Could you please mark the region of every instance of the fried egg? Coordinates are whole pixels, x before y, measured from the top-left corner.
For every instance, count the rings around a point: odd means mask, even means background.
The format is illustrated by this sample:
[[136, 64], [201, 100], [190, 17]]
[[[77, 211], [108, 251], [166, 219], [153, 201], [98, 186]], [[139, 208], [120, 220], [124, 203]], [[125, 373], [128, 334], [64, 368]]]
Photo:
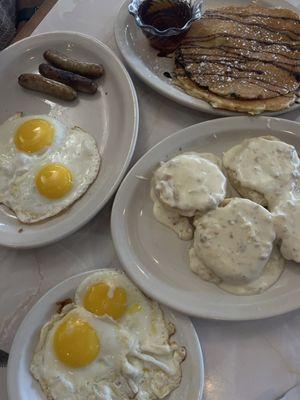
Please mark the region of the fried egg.
[[12, 210], [20, 221], [26, 223], [33, 223], [55, 215], [68, 207], [84, 194], [97, 176], [100, 166], [100, 156], [94, 138], [86, 132], [77, 127], [69, 128], [53, 118], [42, 115], [23, 117], [17, 116], [3, 124], [0, 139], [0, 201]]
[[6, 121], [0, 127], [0, 197], [7, 189], [11, 181], [16, 177], [25, 173], [48, 151], [52, 148], [59, 146], [61, 142], [67, 133], [67, 128], [59, 121], [46, 115], [39, 115], [22, 117], [22, 113], [17, 113]]
[[24, 155], [31, 156], [34, 158], [41, 155], [53, 146], [58, 146], [62, 139], [66, 134], [68, 129], [63, 123], [52, 117], [45, 115], [35, 115], [25, 116], [21, 113], [17, 113], [0, 125], [1, 132], [0, 141], [1, 149], [3, 150], [7, 149], [6, 154], [10, 152], [15, 155], [21, 153]]
[[[69, 305], [63, 308], [62, 314], [57, 314], [42, 328], [38, 345], [35, 351], [31, 365], [31, 371], [34, 377], [38, 380], [49, 399], [90, 399], [95, 398], [112, 399], [126, 399], [134, 394], [128, 383], [122, 376], [122, 370], [127, 368], [127, 356], [135, 343], [124, 330], [111, 320], [98, 318], [84, 309], [73, 305]], [[100, 398], [100, 393], [105, 394]], [[114, 395], [109, 397], [110, 392]]]
[[66, 305], [60, 314], [56, 314], [42, 328], [38, 345], [35, 350], [30, 369], [34, 377], [40, 384], [44, 392], [49, 400], [59, 400], [63, 399], [74, 400], [96, 399], [111, 400], [136, 398], [138, 400], [150, 400], [161, 399], [167, 395], [179, 385], [181, 380], [181, 364], [185, 357], [185, 349], [174, 342], [167, 342], [164, 347], [157, 348], [154, 352], [143, 350], [137, 335], [109, 316], [99, 316], [75, 304]]
[[111, 269], [103, 269], [93, 274], [84, 280], [79, 286], [75, 294], [75, 303], [98, 316], [107, 316], [118, 322], [120, 325], [134, 333], [137, 337], [144, 351], [159, 352], [168, 344], [169, 337], [174, 331], [174, 327], [166, 322], [158, 303], [146, 297], [126, 276], [122, 271]]

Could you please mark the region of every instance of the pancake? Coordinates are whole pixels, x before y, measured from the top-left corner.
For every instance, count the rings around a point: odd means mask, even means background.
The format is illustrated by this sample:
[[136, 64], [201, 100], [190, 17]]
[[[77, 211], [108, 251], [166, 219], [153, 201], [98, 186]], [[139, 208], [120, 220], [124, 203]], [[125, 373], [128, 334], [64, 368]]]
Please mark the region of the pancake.
[[193, 96], [206, 100], [214, 107], [257, 114], [266, 111], [278, 111], [286, 108], [293, 104], [296, 98], [295, 93], [299, 87], [298, 77], [300, 76], [300, 21], [298, 15], [286, 9], [269, 9], [251, 5], [247, 7], [227, 7], [206, 11], [201, 20], [195, 23], [176, 51], [175, 62], [175, 84]]
[[296, 95], [292, 93], [285, 96], [278, 96], [270, 99], [262, 100], [241, 100], [232, 98], [228, 98], [217, 95], [204, 88], [202, 88], [186, 76], [184, 69], [180, 66], [176, 66], [175, 73], [176, 77], [173, 81], [174, 84], [182, 89], [188, 94], [194, 97], [207, 101], [212, 107], [237, 112], [243, 112], [256, 115], [266, 111], [279, 111], [287, 108], [293, 104], [296, 99]]

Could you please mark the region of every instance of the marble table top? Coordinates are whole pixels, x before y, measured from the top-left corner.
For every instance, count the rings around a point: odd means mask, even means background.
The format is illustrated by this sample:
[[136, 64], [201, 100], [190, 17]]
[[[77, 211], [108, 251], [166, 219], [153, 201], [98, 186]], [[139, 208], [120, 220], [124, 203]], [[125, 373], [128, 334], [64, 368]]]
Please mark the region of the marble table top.
[[[300, 310], [279, 317], [250, 322], [224, 322], [201, 319], [192, 319], [203, 348], [205, 360], [205, 400], [274, 400], [292, 386], [300, 382]], [[110, 230], [111, 201], [95, 218], [82, 229], [58, 243], [40, 249], [22, 251], [0, 248], [0, 348], [9, 351], [15, 333], [20, 323], [33, 304], [49, 289], [64, 279], [77, 273], [100, 267], [119, 266], [113, 245]], [[122, 0], [60, 0], [36, 29], [33, 34], [57, 30], [72, 30], [92, 35], [107, 44], [119, 55], [114, 39], [113, 23]], [[138, 94], [140, 109], [140, 127], [136, 150], [132, 162], [136, 161], [146, 150], [165, 137], [176, 131], [193, 124], [214, 118], [178, 105], [157, 94], [132, 75]], [[1, 368], [0, 373], [0, 400], [6, 400], [6, 368]], [[298, 111], [284, 114], [283, 118], [300, 121], [300, 115]], [[300, 8], [300, 0], [293, 0], [292, 3]]]

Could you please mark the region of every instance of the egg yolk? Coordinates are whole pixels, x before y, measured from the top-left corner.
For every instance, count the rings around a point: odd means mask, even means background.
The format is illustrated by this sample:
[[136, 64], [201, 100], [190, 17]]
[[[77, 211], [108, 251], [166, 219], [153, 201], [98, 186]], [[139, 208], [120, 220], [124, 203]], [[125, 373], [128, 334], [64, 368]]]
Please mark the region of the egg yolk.
[[58, 164], [48, 164], [41, 169], [37, 175], [35, 180], [36, 186], [40, 194], [50, 199], [57, 199], [61, 198], [67, 194], [71, 190], [73, 186], [72, 180], [72, 175], [69, 169], [62, 165]]
[[57, 327], [53, 340], [54, 348], [57, 358], [64, 364], [70, 367], [75, 368], [83, 367], [91, 363], [98, 355], [100, 351], [100, 342], [95, 329], [89, 324], [76, 315], [69, 316]]
[[33, 119], [25, 122], [19, 126], [15, 134], [14, 141], [15, 145], [18, 150], [28, 153], [34, 153], [42, 150], [46, 148], [52, 144], [54, 135], [54, 128], [47, 120], [39, 119]]
[[99, 316], [107, 315], [111, 317], [116, 320], [120, 319], [126, 311], [127, 303], [127, 294], [125, 290], [121, 287], [117, 287], [112, 290], [105, 282], [100, 282], [96, 284], [89, 287], [85, 295], [84, 300], [84, 307], [89, 311]]

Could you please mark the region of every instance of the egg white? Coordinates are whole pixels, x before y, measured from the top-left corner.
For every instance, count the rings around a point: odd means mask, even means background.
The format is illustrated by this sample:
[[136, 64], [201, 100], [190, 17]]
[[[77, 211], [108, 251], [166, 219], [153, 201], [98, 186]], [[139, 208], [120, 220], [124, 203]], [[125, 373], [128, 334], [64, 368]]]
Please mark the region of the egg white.
[[[135, 395], [122, 375], [122, 370], [127, 362], [127, 355], [134, 344], [126, 332], [112, 320], [103, 318], [98, 318], [84, 309], [73, 305], [69, 305], [64, 308], [62, 313], [54, 315], [52, 318], [42, 329], [39, 342], [34, 354], [30, 369], [33, 375], [40, 383], [43, 389], [49, 398], [54, 400], [63, 399], [77, 399], [98, 398], [99, 393], [113, 393], [117, 396], [112, 398], [128, 399], [126, 394]], [[85, 367], [77, 368], [73, 368], [65, 365], [57, 359], [53, 345], [53, 339], [56, 329], [63, 320], [69, 317], [74, 313], [94, 328], [100, 341], [100, 351], [98, 357], [91, 363]]]
[[[64, 124], [57, 120], [46, 115], [32, 115], [24, 117], [22, 113], [17, 113], [3, 123], [0, 127], [0, 202], [3, 197], [3, 195], [8, 189], [11, 182], [18, 177], [26, 173], [48, 153], [59, 147], [65, 137], [68, 133], [68, 128]], [[36, 119], [37, 118], [47, 120], [54, 128], [54, 139], [52, 145], [39, 152], [30, 154], [19, 150], [14, 143], [14, 137], [18, 127], [28, 120]]]
[[[9, 165], [12, 165], [12, 173], [7, 176], [4, 183], [3, 175], [6, 174], [0, 159], [0, 180], [3, 184], [0, 183], [1, 196], [0, 201], [14, 211], [17, 217], [21, 222], [28, 223], [33, 223], [48, 218], [57, 214], [68, 207], [84, 194], [95, 179], [98, 173], [100, 166], [100, 157], [96, 143], [93, 137], [78, 127], [74, 127], [65, 135], [59, 139], [59, 145], [55, 145], [42, 155], [36, 157], [34, 160], [27, 156], [25, 161], [20, 168], [12, 164], [9, 160]], [[35, 178], [42, 167], [53, 163], [62, 164], [70, 170], [73, 178], [73, 186], [70, 192], [60, 199], [49, 199], [40, 194], [35, 184]], [[18, 155], [18, 160], [22, 160], [23, 155]]]
[[[75, 400], [96, 399], [111, 400], [135, 398], [139, 400], [153, 400], [163, 398], [180, 384], [181, 376], [181, 363], [185, 357], [185, 349], [175, 343], [170, 343], [157, 353], [146, 352], [142, 350], [137, 336], [110, 318], [104, 317], [98, 317], [79, 306], [71, 304], [64, 307], [61, 313], [54, 315], [50, 321], [43, 326], [30, 368], [33, 375], [39, 382], [49, 400]], [[89, 324], [95, 329], [100, 340], [100, 352], [96, 359], [86, 366], [81, 368], [72, 368], [65, 365], [58, 360], [55, 354], [53, 346], [53, 339], [56, 329], [64, 319], [69, 317], [74, 313]]]
[[[133, 336], [134, 336], [139, 344], [138, 349], [132, 350], [130, 359], [132, 364], [137, 371], [144, 371], [133, 379], [138, 389], [138, 394], [137, 399], [142, 400], [152, 400], [164, 398], [166, 396], [180, 384], [182, 374], [181, 369], [181, 365], [186, 355], [186, 349], [175, 342], [172, 342], [171, 337], [175, 331], [174, 325], [166, 321], [163, 313], [158, 303], [145, 296], [126, 276], [123, 272], [117, 269], [108, 269], [96, 272], [85, 279], [79, 286], [75, 294], [75, 303], [83, 307], [85, 293], [90, 286], [99, 282], [104, 282], [109, 286], [112, 291], [117, 287], [122, 287], [127, 293], [127, 311], [117, 322]], [[131, 307], [139, 304], [141, 310], [131, 313], [130, 311]]]
[[[127, 298], [127, 311], [118, 321], [120, 325], [132, 332], [136, 335], [140, 343], [142, 350], [148, 350], [154, 353], [157, 351], [159, 353], [164, 346], [168, 346], [169, 337], [174, 331], [173, 325], [166, 322], [161, 309], [158, 303], [145, 296], [126, 276], [123, 272], [117, 269], [104, 269], [87, 277], [79, 286], [75, 294], [75, 303], [84, 308], [84, 297], [87, 290], [90, 286], [99, 282], [104, 282], [113, 290], [117, 287], [121, 287], [126, 290]], [[130, 312], [131, 308], [136, 305], [140, 306], [140, 310], [135, 312]]]

